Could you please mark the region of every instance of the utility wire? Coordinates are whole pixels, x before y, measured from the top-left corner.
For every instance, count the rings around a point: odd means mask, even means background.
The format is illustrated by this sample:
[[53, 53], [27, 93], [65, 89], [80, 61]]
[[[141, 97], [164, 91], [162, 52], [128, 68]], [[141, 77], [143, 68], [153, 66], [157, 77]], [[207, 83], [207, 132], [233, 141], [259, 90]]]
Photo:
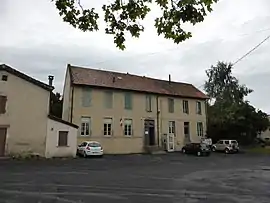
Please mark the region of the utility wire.
[[[178, 47], [175, 47], [171, 48], [164, 50], [156, 52], [145, 53], [141, 54], [136, 54], [132, 56], [129, 57], [137, 57], [143, 55], [141, 56], [145, 55], [143, 56], [149, 56], [153, 55], [158, 54], [165, 51], [172, 51], [176, 49], [178, 49]], [[237, 35], [239, 37], [244, 37], [250, 35], [259, 33], [263, 32], [268, 31], [270, 30], [270, 28], [266, 28], [266, 29], [257, 30], [257, 31], [250, 33], [248, 33]], [[92, 66], [95, 66], [96, 65], [105, 63], [113, 61], [119, 58], [112, 58], [114, 59], [109, 59], [105, 60], [92, 64]], [[205, 41], [208, 42], [210, 41]]]
[[268, 35], [265, 39], [258, 44], [244, 55], [233, 63], [232, 65], [235, 65], [236, 64], [246, 57], [254, 51], [265, 42], [270, 38], [270, 35]]
[[[267, 36], [267, 37], [254, 47], [241, 57], [232, 64], [232, 66], [233, 66], [238, 63], [242, 60], [249, 55], [259, 47], [269, 39], [270, 39], [270, 35]], [[200, 88], [204, 86], [204, 83], [203, 85], [201, 85], [197, 88]]]

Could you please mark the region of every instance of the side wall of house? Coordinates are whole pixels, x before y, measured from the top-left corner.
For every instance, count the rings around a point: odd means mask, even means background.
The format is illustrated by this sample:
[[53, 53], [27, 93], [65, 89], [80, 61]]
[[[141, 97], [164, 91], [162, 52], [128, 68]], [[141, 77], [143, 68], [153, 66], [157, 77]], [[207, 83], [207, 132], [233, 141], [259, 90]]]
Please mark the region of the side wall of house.
[[[70, 126], [53, 120], [48, 118], [47, 132], [46, 153], [46, 158], [57, 157], [74, 157], [76, 156], [77, 146], [77, 133], [78, 129], [75, 128]], [[64, 131], [68, 132], [67, 145], [68, 146], [58, 146], [59, 136], [59, 131]]]
[[[175, 121], [176, 128], [175, 139], [175, 150], [181, 150], [184, 143], [184, 122], [190, 122], [190, 139], [194, 142], [199, 142], [201, 138], [197, 136], [197, 122], [202, 122], [205, 135], [206, 123], [205, 101], [201, 100], [202, 108], [202, 115], [196, 114], [196, 99], [188, 99], [189, 103], [189, 114], [183, 114], [182, 103], [183, 99], [174, 98], [174, 113], [168, 113], [168, 97], [160, 97], [152, 96], [152, 112], [146, 112], [146, 94], [132, 93], [133, 106], [131, 110], [125, 110], [124, 92], [120, 91], [113, 91], [113, 108], [109, 109], [105, 107], [104, 102], [105, 98], [104, 94], [105, 90], [97, 89], [91, 89], [91, 105], [88, 107], [82, 107], [82, 88], [76, 87], [74, 91], [74, 99], [73, 120], [76, 125], [81, 125], [81, 117], [91, 117], [91, 136], [85, 137], [80, 136], [80, 131], [78, 134], [78, 143], [87, 140], [95, 140], [101, 142], [104, 148], [104, 153], [111, 153], [115, 154], [120, 153], [140, 153], [144, 151], [144, 140], [145, 136], [144, 123], [144, 119], [151, 119], [155, 121], [155, 129], [156, 143], [162, 144], [162, 134], [168, 134], [169, 128], [169, 121]], [[130, 137], [125, 136], [123, 128], [120, 124], [120, 119], [126, 119], [132, 119], [133, 127], [133, 135]], [[112, 118], [113, 122], [113, 134], [110, 138], [103, 135], [103, 122], [104, 118]], [[159, 122], [157, 122], [157, 110], [160, 110], [159, 118]]]
[[6, 154], [14, 154], [26, 152], [32, 152], [37, 153], [44, 156], [45, 151], [45, 147], [47, 127], [47, 118], [49, 107], [49, 92], [37, 86], [9, 73], [2, 71], [0, 75], [4, 74], [8, 76], [8, 81], [0, 81], [0, 94], [6, 95], [7, 97], [6, 113], [4, 115], [0, 115], [0, 125], [8, 125], [8, 136], [6, 142]]
[[70, 75], [68, 67], [66, 71], [64, 86], [63, 91], [63, 101], [62, 118], [63, 120], [70, 121], [70, 112], [71, 102], [70, 104], [71, 98], [71, 96]]

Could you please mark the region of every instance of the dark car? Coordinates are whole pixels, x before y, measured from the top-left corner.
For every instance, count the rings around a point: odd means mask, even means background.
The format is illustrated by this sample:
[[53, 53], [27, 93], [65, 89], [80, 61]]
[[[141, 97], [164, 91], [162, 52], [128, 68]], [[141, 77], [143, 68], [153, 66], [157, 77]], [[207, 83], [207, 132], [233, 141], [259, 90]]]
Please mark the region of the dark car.
[[187, 154], [194, 154], [198, 156], [209, 156], [211, 152], [211, 150], [209, 146], [203, 143], [189, 143], [185, 145], [182, 149], [182, 153]]

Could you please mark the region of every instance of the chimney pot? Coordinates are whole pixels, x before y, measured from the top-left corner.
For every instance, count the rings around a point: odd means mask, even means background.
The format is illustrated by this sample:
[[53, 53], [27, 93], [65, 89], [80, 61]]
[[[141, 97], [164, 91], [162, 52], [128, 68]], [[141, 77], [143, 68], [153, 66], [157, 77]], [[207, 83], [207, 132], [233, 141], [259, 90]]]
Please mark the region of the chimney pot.
[[53, 75], [49, 75], [48, 78], [50, 87], [51, 86], [53, 86], [54, 75], [53, 77]]
[[171, 75], [169, 73], [169, 83], [171, 83]]

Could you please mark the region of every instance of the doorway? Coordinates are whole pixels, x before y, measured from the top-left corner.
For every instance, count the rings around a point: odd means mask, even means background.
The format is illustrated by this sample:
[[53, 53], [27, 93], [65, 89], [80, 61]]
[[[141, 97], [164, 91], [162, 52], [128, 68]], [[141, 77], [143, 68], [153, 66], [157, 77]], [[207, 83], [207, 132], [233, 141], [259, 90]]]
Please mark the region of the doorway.
[[146, 120], [144, 121], [145, 137], [145, 145], [148, 146], [154, 146], [156, 144], [155, 135], [155, 121], [153, 120]]
[[6, 140], [7, 128], [0, 128], [0, 157], [5, 155], [5, 150]]

